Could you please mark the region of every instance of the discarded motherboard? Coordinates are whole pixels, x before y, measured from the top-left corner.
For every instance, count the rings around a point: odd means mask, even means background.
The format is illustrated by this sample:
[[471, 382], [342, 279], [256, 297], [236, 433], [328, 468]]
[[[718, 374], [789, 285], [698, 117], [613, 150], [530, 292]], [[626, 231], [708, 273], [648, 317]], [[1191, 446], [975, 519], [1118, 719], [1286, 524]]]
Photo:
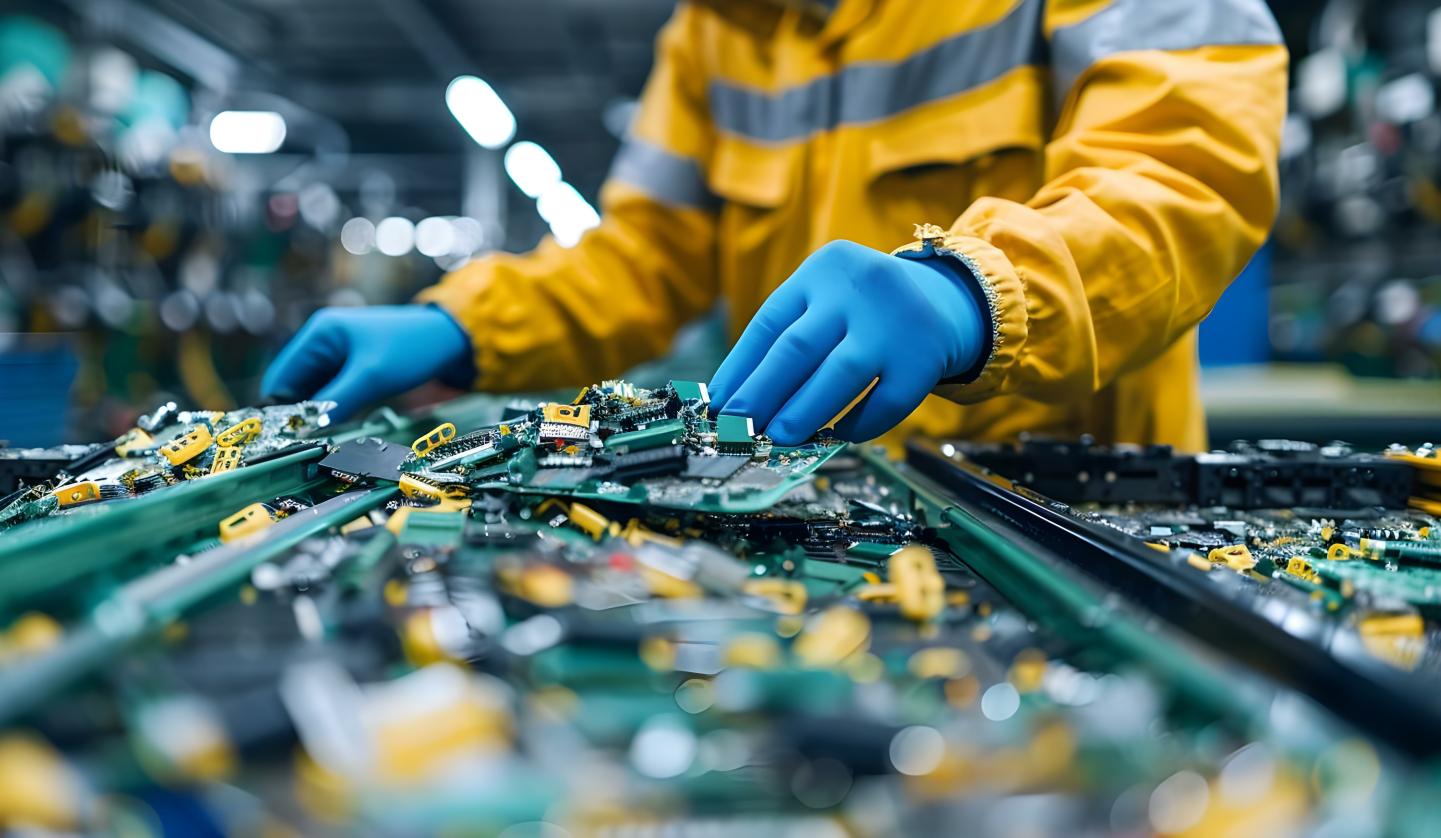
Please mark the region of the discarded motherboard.
[[622, 381], [610, 381], [583, 389], [570, 404], [548, 402], [499, 424], [460, 435], [453, 425], [442, 425], [415, 443], [413, 457], [402, 463], [402, 489], [409, 496], [442, 496], [461, 483], [477, 489], [501, 486], [519, 490], [669, 508], [708, 511], [751, 512], [766, 509], [807, 479], [808, 475], [844, 446], [837, 441], [819, 438], [796, 448], [780, 448], [755, 431], [749, 418], [729, 415], [710, 416], [706, 384], [695, 382], [673, 382], [663, 389], [647, 390]]
[[[270, 452], [221, 475], [185, 478], [151, 492], [33, 515], [0, 537], [0, 828], [155, 834], [778, 834], [933, 835], [965, 828], [988, 834], [1340, 834], [1364, 824], [1395, 834], [1435, 834], [1435, 782], [1410, 756], [1248, 669], [1225, 662], [1075, 572], [980, 522], [931, 481], [875, 452], [821, 440], [783, 451], [756, 436], [743, 418], [707, 416], [704, 388], [680, 383], [649, 391], [610, 381], [569, 400], [508, 411], [498, 422], [474, 422], [445, 407], [425, 419], [286, 431]], [[111, 462], [50, 478], [50, 494], [119, 466]], [[158, 448], [195, 431], [179, 414]]]
[[1124, 535], [1183, 572], [1232, 572], [1216, 580], [1227, 596], [1291, 626], [1308, 625], [1321, 635], [1329, 625], [1354, 630], [1373, 656], [1401, 669], [1441, 672], [1441, 520], [1433, 495], [1441, 485], [1441, 461], [1429, 445], [1412, 450], [1399, 447], [1373, 454], [1355, 452], [1340, 442], [1327, 446], [1276, 440], [1235, 444], [1228, 450], [1182, 457], [1163, 447], [1101, 447], [1088, 443], [1032, 440], [1014, 445], [948, 445], [951, 456], [1015, 481], [1015, 490], [1055, 505], [1075, 520]]
[[115, 441], [89, 446], [69, 445], [51, 449], [0, 449], [0, 514], [0, 531], [21, 522], [104, 501], [132, 498], [189, 480], [221, 474], [264, 459], [319, 433], [327, 426], [330, 403], [318, 402], [227, 411], [180, 411], [173, 401], [138, 419], [137, 426]]

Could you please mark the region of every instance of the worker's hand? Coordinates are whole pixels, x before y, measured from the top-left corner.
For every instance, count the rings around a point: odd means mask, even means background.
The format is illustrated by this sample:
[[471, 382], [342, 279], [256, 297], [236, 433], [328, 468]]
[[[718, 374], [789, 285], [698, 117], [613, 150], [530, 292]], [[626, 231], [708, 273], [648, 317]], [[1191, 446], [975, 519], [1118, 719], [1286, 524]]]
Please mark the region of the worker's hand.
[[969, 372], [979, 359], [990, 326], [961, 263], [946, 257], [917, 260], [897, 257], [846, 241], [835, 241], [817, 250], [762, 305], [710, 383], [713, 410], [747, 416], [779, 445], [799, 445], [836, 416], [878, 378], [875, 388], [835, 426], [838, 437], [855, 441], [875, 438], [905, 419], [941, 380]]
[[326, 308], [315, 313], [283, 349], [263, 377], [263, 396], [286, 400], [313, 399], [337, 402], [331, 416], [338, 421], [348, 418], [363, 406], [408, 390], [439, 377], [460, 382], [472, 368], [470, 339], [451, 316], [436, 306], [404, 305], [355, 308]]

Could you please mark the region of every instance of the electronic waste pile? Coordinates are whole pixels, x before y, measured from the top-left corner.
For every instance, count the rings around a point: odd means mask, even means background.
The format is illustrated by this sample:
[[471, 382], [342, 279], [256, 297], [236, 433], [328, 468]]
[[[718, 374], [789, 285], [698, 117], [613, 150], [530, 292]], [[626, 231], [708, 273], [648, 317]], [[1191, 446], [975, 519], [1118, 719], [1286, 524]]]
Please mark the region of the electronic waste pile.
[[323, 402], [216, 413], [162, 407], [113, 444], [0, 452], [0, 641], [0, 828], [141, 834], [715, 834], [943, 834], [963, 829], [988, 834], [1437, 834], [1436, 784], [1426, 762], [1368, 737], [1314, 702], [1215, 655], [1062, 564], [1020, 549], [981, 524], [924, 477], [874, 451], [819, 437], [795, 449], [774, 446], [743, 417], [711, 416], [704, 384], [678, 381], [654, 390], [614, 381], [485, 420], [447, 405], [423, 422], [382, 413], [358, 425], [329, 427]]

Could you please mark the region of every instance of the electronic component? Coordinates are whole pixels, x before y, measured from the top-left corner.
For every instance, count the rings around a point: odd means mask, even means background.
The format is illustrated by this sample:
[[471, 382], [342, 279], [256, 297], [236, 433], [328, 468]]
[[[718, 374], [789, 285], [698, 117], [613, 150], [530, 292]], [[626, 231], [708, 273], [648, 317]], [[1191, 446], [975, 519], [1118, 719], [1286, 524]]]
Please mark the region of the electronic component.
[[622, 432], [611, 435], [603, 442], [606, 450], [622, 454], [653, 448], [679, 444], [684, 438], [686, 431], [686, 424], [680, 418], [656, 422], [640, 430]]
[[221, 521], [219, 525], [219, 540], [226, 544], [257, 533], [271, 526], [275, 521], [275, 515], [262, 503], [252, 503], [233, 515]]
[[192, 430], [161, 446], [159, 450], [161, 455], [173, 466], [180, 466], [194, 459], [207, 450], [214, 441], [210, 428], [203, 424], [197, 426]]
[[569, 405], [554, 403], [542, 406], [538, 435], [541, 441], [569, 440], [578, 441], [588, 439], [591, 419], [591, 407], [587, 405]]
[[719, 451], [728, 454], [751, 454], [755, 440], [754, 422], [750, 417], [722, 414], [715, 419], [716, 446]]
[[1252, 444], [1239, 443], [1230, 450], [1189, 456], [1176, 454], [1167, 446], [1098, 446], [1086, 440], [1071, 442], [1032, 439], [1016, 445], [953, 443], [953, 447], [968, 459], [1041, 494], [1069, 504], [1137, 502], [1256, 509], [1292, 507], [1348, 510], [1379, 506], [1402, 508], [1412, 493], [1413, 475], [1403, 462], [1377, 455], [1352, 453], [1349, 449], [1270, 440]]
[[208, 473], [214, 475], [234, 470], [242, 464], [243, 454], [240, 447], [228, 446], [217, 448]]
[[216, 435], [215, 440], [217, 445], [224, 447], [242, 446], [257, 438], [261, 434], [262, 424], [260, 417], [248, 417]]
[[361, 438], [340, 443], [319, 462], [319, 468], [348, 483], [355, 483], [369, 479], [381, 479], [393, 482], [399, 480], [402, 466], [412, 452], [402, 445], [375, 438]]
[[454, 440], [457, 434], [457, 428], [453, 423], [445, 422], [414, 441], [411, 446], [411, 450], [417, 458], [423, 458], [437, 448]]
[[85, 481], [68, 485], [55, 490], [54, 494], [60, 508], [67, 508], [97, 501], [101, 499], [100, 485], [93, 481]]

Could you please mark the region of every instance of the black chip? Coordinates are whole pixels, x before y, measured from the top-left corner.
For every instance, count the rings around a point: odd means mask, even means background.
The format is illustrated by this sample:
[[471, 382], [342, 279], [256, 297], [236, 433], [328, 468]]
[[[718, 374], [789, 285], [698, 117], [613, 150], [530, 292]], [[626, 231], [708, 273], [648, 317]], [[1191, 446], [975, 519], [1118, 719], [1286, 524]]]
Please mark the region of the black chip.
[[686, 478], [695, 479], [724, 480], [730, 478], [750, 462], [749, 456], [721, 455], [692, 455], [688, 458], [686, 468], [682, 476]]
[[526, 481], [526, 486], [538, 488], [565, 489], [575, 488], [587, 480], [591, 479], [594, 471], [591, 467], [550, 467], [537, 469], [532, 477]]
[[610, 462], [612, 479], [621, 480], [677, 475], [682, 473], [687, 467], [688, 455], [684, 445], [673, 445], [633, 452], [615, 456]]
[[381, 479], [398, 483], [401, 465], [410, 453], [407, 447], [375, 438], [362, 438], [342, 443], [317, 464], [321, 470], [328, 472], [333, 476], [353, 482], [357, 479]]

